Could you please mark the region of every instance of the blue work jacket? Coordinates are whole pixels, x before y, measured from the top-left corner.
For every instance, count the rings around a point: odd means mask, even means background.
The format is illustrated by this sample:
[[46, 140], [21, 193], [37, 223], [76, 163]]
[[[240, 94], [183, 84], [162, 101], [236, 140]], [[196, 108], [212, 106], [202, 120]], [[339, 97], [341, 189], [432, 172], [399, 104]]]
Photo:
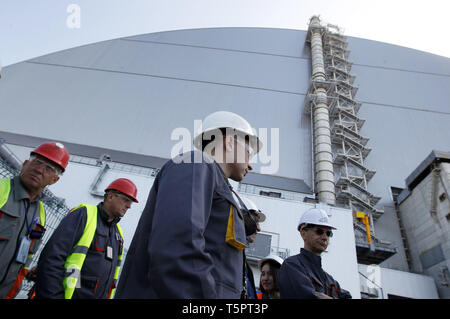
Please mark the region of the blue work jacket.
[[278, 275], [277, 282], [280, 292], [281, 299], [319, 299], [313, 292], [319, 292], [337, 299], [344, 299], [351, 298], [351, 294], [347, 291], [341, 288], [338, 282], [330, 275], [322, 269], [321, 257], [316, 255], [309, 251], [302, 248], [300, 254], [295, 255], [288, 258], [283, 262]]
[[[71, 299], [107, 299], [112, 287], [116, 268], [118, 264], [118, 256], [123, 248], [123, 241], [115, 225], [121, 219], [117, 218], [108, 223], [108, 217], [100, 202], [98, 206], [97, 223], [96, 233], [90, 246], [81, 270], [81, 277], [73, 295]], [[37, 267], [36, 299], [64, 299], [64, 289], [63, 282], [66, 272], [65, 263], [68, 256], [73, 252], [73, 248], [82, 236], [87, 220], [87, 213], [85, 206], [72, 211], [63, 218], [44, 248], [40, 256]], [[112, 255], [110, 259], [107, 255], [107, 246], [112, 247]]]
[[201, 298], [205, 299], [216, 298], [240, 298], [243, 287], [243, 249], [247, 247], [242, 213], [233, 197], [231, 185], [218, 163], [202, 152], [194, 151], [179, 156], [167, 162], [161, 169], [154, 182], [128, 252], [116, 292], [116, 298]]

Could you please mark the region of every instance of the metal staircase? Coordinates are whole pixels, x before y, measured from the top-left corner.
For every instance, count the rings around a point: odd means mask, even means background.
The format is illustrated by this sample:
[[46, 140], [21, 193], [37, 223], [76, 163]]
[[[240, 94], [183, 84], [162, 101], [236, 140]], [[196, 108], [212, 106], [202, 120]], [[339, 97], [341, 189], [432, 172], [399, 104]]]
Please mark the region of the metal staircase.
[[374, 207], [381, 198], [370, 193], [367, 186], [368, 181], [374, 176], [375, 172], [366, 167], [364, 161], [371, 151], [367, 146], [369, 139], [361, 134], [360, 131], [365, 121], [357, 115], [362, 104], [354, 99], [358, 89], [354, 84], [355, 76], [350, 73], [352, 64], [348, 59], [349, 53], [347, 39], [340, 34], [339, 26], [328, 24], [323, 33], [323, 49], [327, 81], [334, 83], [333, 88], [328, 94], [336, 100], [330, 113], [331, 131], [333, 150], [333, 161], [335, 173], [336, 201], [355, 211], [362, 210], [370, 214], [375, 221], [383, 212]]

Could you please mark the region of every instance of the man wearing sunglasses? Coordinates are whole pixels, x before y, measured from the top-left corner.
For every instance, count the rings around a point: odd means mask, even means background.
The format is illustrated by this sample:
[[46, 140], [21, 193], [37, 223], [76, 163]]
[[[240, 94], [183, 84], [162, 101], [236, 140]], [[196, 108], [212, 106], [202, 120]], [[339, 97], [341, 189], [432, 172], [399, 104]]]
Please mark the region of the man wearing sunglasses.
[[302, 248], [300, 254], [287, 258], [284, 262], [280, 270], [278, 277], [278, 283], [281, 298], [294, 299], [346, 299], [351, 298], [351, 294], [347, 291], [341, 288], [338, 282], [330, 275], [322, 269], [321, 258], [321, 254], [327, 249], [330, 239], [333, 235], [332, 230], [337, 229], [329, 223], [328, 215], [324, 209], [312, 208], [304, 213], [301, 218], [298, 227], [301, 236], [304, 242], [304, 248]]
[[29, 269], [33, 255], [40, 246], [45, 229], [45, 222], [46, 216], [44, 207], [41, 201], [43, 190], [49, 185], [56, 183], [65, 170], [69, 160], [69, 153], [62, 143], [47, 142], [40, 145], [30, 153], [30, 158], [23, 163], [20, 174], [12, 179], [0, 178], [0, 299], [6, 298], [10, 299], [15, 297], [19, 291], [24, 278], [34, 280], [35, 274], [35, 269]]
[[70, 211], [66, 217], [62, 220], [43, 250], [40, 257], [37, 268], [36, 298], [63, 299], [113, 299], [124, 249], [124, 243], [122, 231], [118, 223], [130, 207], [133, 202], [137, 203], [137, 188], [131, 180], [124, 178], [120, 178], [113, 181], [105, 190], [104, 201], [96, 205], [83, 204]]

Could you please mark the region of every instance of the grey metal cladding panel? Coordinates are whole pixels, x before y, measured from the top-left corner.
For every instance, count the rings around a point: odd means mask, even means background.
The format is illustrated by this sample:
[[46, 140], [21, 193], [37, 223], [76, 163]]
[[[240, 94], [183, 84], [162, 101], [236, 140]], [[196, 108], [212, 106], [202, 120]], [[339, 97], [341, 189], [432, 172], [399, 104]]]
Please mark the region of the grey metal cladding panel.
[[[156, 43], [148, 43], [131, 41], [116, 40], [112, 43], [102, 43], [99, 47], [95, 45], [80, 47], [70, 55], [67, 51], [35, 59], [34, 62], [63, 64], [68, 66], [83, 67], [105, 70], [166, 77], [188, 79], [192, 80], [254, 87], [298, 93], [303, 93], [307, 91], [309, 60], [275, 56], [264, 55], [242, 52], [215, 50], [195, 47], [173, 46]], [[92, 51], [100, 51], [93, 55]]]
[[27, 61], [34, 62], [56, 64], [64, 64], [89, 67], [94, 67], [97, 63], [103, 59], [104, 55], [111, 51], [116, 44], [116, 40], [105, 41], [86, 45], [60, 51], [31, 59]]
[[[193, 134], [194, 119], [203, 119], [207, 114], [219, 110], [228, 110], [239, 114], [248, 119], [254, 128], [279, 128], [280, 142], [279, 170], [275, 174], [281, 176], [310, 180], [311, 170], [309, 120], [301, 119], [301, 112], [304, 96], [261, 90], [186, 81], [64, 67], [58, 67], [31, 63], [22, 63], [6, 68], [0, 84], [0, 104], [9, 110], [2, 117], [2, 131], [35, 136], [127, 152], [166, 158], [170, 157], [172, 147], [180, 141], [171, 140], [171, 134], [175, 128], [186, 128]], [[254, 165], [256, 172], [261, 165]], [[22, 125], [16, 125], [19, 117]]]
[[378, 195], [382, 196], [384, 201], [390, 204], [392, 202], [389, 191], [390, 186], [404, 187], [406, 178], [433, 149], [450, 150], [450, 115], [445, 115], [438, 113], [408, 110], [390, 107], [367, 104], [363, 104], [359, 113], [361, 117], [367, 119], [361, 131], [363, 135], [370, 137], [368, 145], [372, 150], [365, 162], [368, 168], [376, 170], [376, 173], [369, 183], [369, 190]]
[[311, 188], [302, 180], [286, 178], [278, 176], [271, 176], [262, 174], [258, 174], [248, 173], [242, 183], [253, 185], [260, 185], [277, 189], [297, 192], [305, 194], [312, 194]]
[[421, 263], [424, 269], [427, 269], [434, 265], [439, 263], [440, 262], [445, 260], [445, 257], [441, 245], [437, 246], [424, 252], [423, 252], [419, 255]]
[[351, 51], [349, 56], [350, 60], [356, 64], [368, 65], [378, 67], [429, 73], [441, 74], [450, 76], [450, 59], [445, 57], [440, 56], [425, 52], [386, 43], [353, 37], [348, 37], [348, 49]]
[[414, 108], [450, 113], [450, 76], [446, 77], [420, 73], [414, 73], [382, 69], [369, 68], [360, 66], [354, 66], [351, 71], [356, 77], [356, 84], [359, 88], [356, 99], [363, 102], [379, 103]]
[[150, 41], [210, 47], [227, 49], [232, 50], [239, 50], [281, 55], [310, 58], [310, 51], [305, 41], [306, 37], [306, 31], [300, 30], [277, 29], [263, 28], [208, 28], [204, 29], [195, 29], [181, 30], [153, 33], [124, 38], [133, 40], [146, 41]]

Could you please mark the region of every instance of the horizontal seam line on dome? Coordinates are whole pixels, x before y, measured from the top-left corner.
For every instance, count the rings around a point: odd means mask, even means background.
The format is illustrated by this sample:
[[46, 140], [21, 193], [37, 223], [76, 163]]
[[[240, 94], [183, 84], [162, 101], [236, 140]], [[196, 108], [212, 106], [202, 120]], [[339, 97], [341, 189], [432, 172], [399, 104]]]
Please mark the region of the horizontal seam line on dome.
[[401, 109], [417, 111], [433, 113], [448, 115], [450, 115], [450, 112], [445, 112], [441, 111], [431, 110], [424, 109], [413, 107], [404, 106], [387, 104], [383, 103], [372, 102], [368, 101], [359, 101], [362, 102], [364, 104], [369, 104], [382, 106]]
[[191, 82], [209, 84], [226, 86], [259, 90], [281, 93], [303, 96], [307, 94], [296, 92], [279, 90], [267, 88], [256, 87], [243, 85], [223, 83], [219, 82], [214, 82], [202, 80], [198, 80], [182, 78], [173, 77], [158, 75], [149, 74], [132, 72], [128, 72], [113, 70], [102, 69], [86, 67], [75, 66], [58, 64], [33, 61], [26, 61], [27, 63], [59, 67], [71, 68], [84, 70], [114, 73], [130, 75], [142, 76], [158, 78], [174, 80]]
[[[70, 68], [94, 71], [114, 73], [142, 76], [158, 78], [192, 82], [218, 85], [251, 89], [267, 91], [288, 94], [303, 96], [306, 96], [306, 93], [279, 90], [273, 89], [248, 86], [241, 85], [207, 81], [181, 78], [165, 76], [140, 73], [119, 71], [85, 67], [66, 65], [33, 61], [24, 61], [31, 64], [35, 64], [52, 66]], [[433, 110], [429, 110], [412, 107], [380, 103], [360, 100], [359, 102], [368, 104], [377, 105], [408, 110], [410, 110], [426, 112], [450, 115], [450, 112], [445, 112]]]
[[[263, 52], [243, 50], [223, 48], [205, 46], [186, 44], [174, 43], [170, 42], [154, 41], [138, 40], [134, 39], [122, 38], [118, 40], [133, 42], [150, 43], [168, 45], [189, 47], [216, 50], [235, 52], [247, 53], [265, 55], [290, 58], [298, 59], [311, 60], [311, 57], [294, 56]], [[417, 70], [412, 70], [390, 67], [385, 67], [381, 66], [364, 64], [356, 63], [348, 61], [353, 65], [372, 68], [390, 70], [405, 72], [414, 73], [425, 74], [439, 76], [450, 77], [450, 74], [437, 73], [421, 71]]]
[[403, 69], [390, 67], [387, 67], [372, 65], [361, 64], [353, 63], [353, 65], [365, 67], [380, 69], [398, 71], [412, 73], [424, 74], [429, 75], [437, 76], [450, 77], [450, 74], [437, 73], [429, 72], [414, 70]]
[[264, 52], [253, 51], [233, 49], [213, 47], [196, 45], [185, 44], [165, 42], [155, 41], [150, 41], [130, 39], [121, 39], [119, 40], [133, 42], [150, 43], [167, 45], [178, 46], [198, 48], [214, 50], [225, 51], [255, 54], [272, 56], [290, 58], [308, 60], [312, 59], [308, 57], [294, 56], [279, 54]]

